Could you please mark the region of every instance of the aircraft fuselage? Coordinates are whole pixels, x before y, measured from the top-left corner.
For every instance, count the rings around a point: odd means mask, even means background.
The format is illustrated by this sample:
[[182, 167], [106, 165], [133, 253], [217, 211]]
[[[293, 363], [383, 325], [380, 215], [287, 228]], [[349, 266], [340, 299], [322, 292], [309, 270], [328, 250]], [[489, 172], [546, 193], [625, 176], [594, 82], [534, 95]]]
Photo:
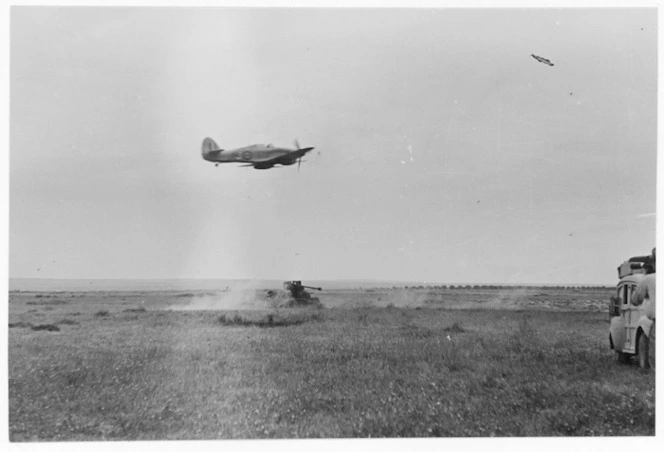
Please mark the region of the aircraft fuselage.
[[292, 149], [272, 146], [268, 145], [257, 144], [230, 150], [208, 150], [203, 152], [203, 158], [207, 161], [217, 163], [245, 163], [250, 165], [257, 169], [268, 169], [278, 164], [283, 165], [293, 165], [303, 156], [313, 148]]
[[[226, 150], [210, 155], [204, 156], [205, 160], [216, 162], [227, 162], [250, 163], [259, 162], [262, 160], [270, 160], [288, 155], [296, 151], [292, 149], [269, 147], [262, 145], [252, 145], [232, 150]], [[294, 163], [297, 159], [290, 159]]]

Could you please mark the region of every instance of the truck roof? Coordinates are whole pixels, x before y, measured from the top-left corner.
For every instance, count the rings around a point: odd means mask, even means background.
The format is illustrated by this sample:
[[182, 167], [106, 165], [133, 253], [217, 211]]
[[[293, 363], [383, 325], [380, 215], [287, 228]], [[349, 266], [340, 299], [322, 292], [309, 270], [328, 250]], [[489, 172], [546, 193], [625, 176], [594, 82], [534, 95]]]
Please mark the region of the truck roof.
[[634, 257], [624, 262], [617, 268], [618, 272], [618, 277], [621, 279], [629, 275], [636, 274], [643, 274], [647, 273], [647, 270], [653, 268], [653, 264], [651, 256], [642, 256], [640, 257]]
[[647, 274], [643, 273], [635, 273], [626, 276], [620, 279], [617, 285], [618, 286], [628, 283], [638, 284], [645, 276]]

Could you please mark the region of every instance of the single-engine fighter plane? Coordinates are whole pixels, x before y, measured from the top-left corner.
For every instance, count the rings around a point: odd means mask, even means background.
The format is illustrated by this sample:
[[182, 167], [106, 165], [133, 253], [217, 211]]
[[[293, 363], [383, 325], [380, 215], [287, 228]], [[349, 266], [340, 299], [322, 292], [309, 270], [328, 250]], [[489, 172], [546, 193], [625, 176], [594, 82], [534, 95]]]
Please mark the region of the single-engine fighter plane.
[[549, 60], [545, 58], [537, 56], [533, 54], [531, 54], [532, 57], [539, 62], [550, 66], [554, 66], [554, 64]]
[[202, 156], [204, 160], [214, 162], [216, 167], [221, 163], [248, 163], [240, 166], [252, 166], [256, 169], [268, 169], [278, 165], [282, 165], [286, 166], [298, 163], [298, 171], [300, 166], [302, 157], [309, 152], [315, 147], [300, 148], [299, 143], [295, 140], [296, 149], [277, 147], [270, 144], [267, 145], [257, 144], [231, 150], [224, 150], [219, 148], [215, 141], [208, 137], [203, 140], [202, 147]]

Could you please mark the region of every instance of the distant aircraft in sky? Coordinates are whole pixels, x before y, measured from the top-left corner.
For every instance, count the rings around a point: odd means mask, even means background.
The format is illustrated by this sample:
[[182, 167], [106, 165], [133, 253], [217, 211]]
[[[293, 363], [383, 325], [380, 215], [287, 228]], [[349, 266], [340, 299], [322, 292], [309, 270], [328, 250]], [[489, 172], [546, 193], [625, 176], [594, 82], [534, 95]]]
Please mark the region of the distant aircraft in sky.
[[257, 144], [231, 150], [221, 150], [212, 138], [204, 138], [202, 145], [202, 156], [204, 160], [214, 162], [216, 167], [219, 163], [248, 163], [240, 166], [252, 166], [256, 169], [269, 169], [279, 164], [284, 166], [291, 165], [298, 163], [298, 171], [300, 166], [302, 157], [307, 153], [314, 149], [314, 147], [300, 148], [299, 143], [295, 140], [296, 149], [280, 147], [276, 147], [270, 144], [267, 145]]
[[538, 61], [544, 64], [546, 64], [550, 66], [554, 66], [554, 64], [549, 60], [545, 58], [537, 56], [533, 54], [531, 54], [532, 57]]

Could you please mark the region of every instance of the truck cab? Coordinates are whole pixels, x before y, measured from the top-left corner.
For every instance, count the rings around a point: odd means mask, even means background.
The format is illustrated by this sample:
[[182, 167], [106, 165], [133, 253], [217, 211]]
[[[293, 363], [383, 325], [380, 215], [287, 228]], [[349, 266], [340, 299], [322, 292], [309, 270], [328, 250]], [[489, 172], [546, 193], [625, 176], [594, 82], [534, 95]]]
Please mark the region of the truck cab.
[[615, 349], [619, 362], [629, 362], [633, 356], [638, 356], [640, 367], [646, 369], [654, 366], [654, 316], [646, 315], [646, 308], [651, 300], [636, 300], [635, 295], [637, 287], [644, 282], [646, 275], [654, 270], [654, 262], [650, 263], [649, 256], [632, 258], [619, 266], [618, 271], [619, 281], [616, 288], [616, 296], [611, 298], [609, 312], [611, 321], [609, 340], [611, 349]]

